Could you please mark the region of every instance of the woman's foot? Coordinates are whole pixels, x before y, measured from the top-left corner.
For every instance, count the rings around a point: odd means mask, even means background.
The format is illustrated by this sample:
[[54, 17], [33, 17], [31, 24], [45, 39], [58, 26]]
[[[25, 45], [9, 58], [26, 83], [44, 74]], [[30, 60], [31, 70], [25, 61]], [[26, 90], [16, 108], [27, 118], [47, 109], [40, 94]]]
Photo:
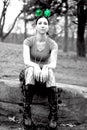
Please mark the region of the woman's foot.
[[28, 118], [24, 120], [24, 124], [30, 126], [31, 126], [32, 122], [30, 118]]
[[31, 118], [27, 117], [29, 118], [25, 118], [23, 121], [24, 129], [26, 130], [30, 130], [28, 129], [32, 126], [32, 122]]
[[57, 121], [56, 121], [54, 116], [52, 117], [51, 118], [49, 122], [49, 127], [53, 129], [55, 129], [57, 126]]

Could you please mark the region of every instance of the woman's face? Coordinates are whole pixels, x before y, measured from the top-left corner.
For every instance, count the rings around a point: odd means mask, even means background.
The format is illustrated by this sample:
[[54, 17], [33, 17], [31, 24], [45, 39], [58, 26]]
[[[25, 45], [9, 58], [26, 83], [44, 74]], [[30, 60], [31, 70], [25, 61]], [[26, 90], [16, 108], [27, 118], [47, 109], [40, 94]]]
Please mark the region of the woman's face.
[[49, 28], [48, 21], [45, 17], [40, 17], [42, 18], [38, 19], [36, 26], [37, 33], [38, 31], [40, 34], [44, 34], [47, 33]]

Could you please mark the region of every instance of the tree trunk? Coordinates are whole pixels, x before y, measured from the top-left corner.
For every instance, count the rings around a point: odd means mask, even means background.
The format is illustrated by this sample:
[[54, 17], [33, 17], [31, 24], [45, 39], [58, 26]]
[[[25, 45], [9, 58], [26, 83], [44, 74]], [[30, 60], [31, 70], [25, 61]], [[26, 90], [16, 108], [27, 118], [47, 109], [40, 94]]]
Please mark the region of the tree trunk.
[[[27, 34], [27, 30], [26, 25], [27, 27], [26, 18], [26, 13], [24, 11], [24, 39], [25, 39]], [[24, 0], [24, 2], [25, 2], [25, 1]]]
[[65, 15], [65, 29], [63, 30], [65, 30], [64, 43], [64, 47], [63, 51], [66, 52], [67, 52], [68, 46], [68, 17], [69, 16]]
[[78, 23], [77, 36], [77, 55], [81, 57], [85, 57], [86, 55], [86, 50], [84, 36], [85, 30], [86, 20], [86, 16], [84, 12], [84, 5], [81, 4], [84, 4], [80, 2], [80, 4], [78, 6], [78, 11], [77, 9], [78, 13], [77, 11], [78, 15]]
[[85, 21], [83, 17], [79, 16], [78, 17], [78, 24], [77, 37], [77, 55], [83, 57], [87, 56], [86, 55], [85, 41], [84, 39], [85, 27]]

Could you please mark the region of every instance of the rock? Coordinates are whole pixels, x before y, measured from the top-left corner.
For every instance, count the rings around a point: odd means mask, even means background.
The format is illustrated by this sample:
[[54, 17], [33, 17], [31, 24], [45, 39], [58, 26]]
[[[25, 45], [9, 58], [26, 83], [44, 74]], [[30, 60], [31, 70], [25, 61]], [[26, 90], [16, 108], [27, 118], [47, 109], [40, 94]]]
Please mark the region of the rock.
[[[59, 83], [57, 83], [58, 97], [58, 122], [59, 124], [79, 123], [87, 122], [87, 89], [86, 87], [71, 85]], [[22, 111], [23, 113], [22, 104], [22, 96], [20, 86], [20, 84], [18, 80], [0, 80], [0, 113], [2, 116], [11, 117], [9, 116], [14, 117], [14, 116], [17, 117], [21, 122], [22, 118]], [[32, 106], [31, 104], [32, 110], [32, 118], [35, 124], [42, 123], [47, 124], [48, 120], [49, 108], [48, 101], [47, 97], [42, 97], [35, 95], [33, 101]]]

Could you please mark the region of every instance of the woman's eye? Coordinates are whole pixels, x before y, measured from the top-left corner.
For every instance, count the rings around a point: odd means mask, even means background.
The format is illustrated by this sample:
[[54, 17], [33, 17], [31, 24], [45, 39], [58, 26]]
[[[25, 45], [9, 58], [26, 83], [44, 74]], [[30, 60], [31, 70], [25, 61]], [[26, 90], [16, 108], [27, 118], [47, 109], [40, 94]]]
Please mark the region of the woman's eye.
[[47, 25], [47, 22], [40, 22], [37, 24], [41, 25], [42, 24]]
[[48, 25], [46, 24], [48, 23], [44, 22], [45, 25]]
[[37, 23], [40, 25], [43, 23], [41, 22]]

